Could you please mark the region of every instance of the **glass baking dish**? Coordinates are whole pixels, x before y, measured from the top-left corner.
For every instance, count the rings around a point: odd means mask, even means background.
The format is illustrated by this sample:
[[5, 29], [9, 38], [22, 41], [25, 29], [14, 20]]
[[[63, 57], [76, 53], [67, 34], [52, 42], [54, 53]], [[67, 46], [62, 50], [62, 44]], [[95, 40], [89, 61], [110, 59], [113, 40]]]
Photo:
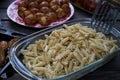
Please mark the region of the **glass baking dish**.
[[[21, 50], [25, 49], [29, 44], [33, 43], [37, 40], [41, 39], [45, 39], [45, 35], [44, 37], [45, 34], [49, 34], [53, 31], [57, 29], [59, 29], [63, 27], [63, 25], [58, 25], [60, 26], [56, 26], [51, 28], [44, 29], [46, 30], [39, 31], [23, 38], [18, 41], [10, 48], [9, 53], [10, 61], [14, 69], [20, 74], [27, 79], [40, 80], [44, 80], [42, 79], [46, 80], [43, 78], [41, 78], [31, 73], [25, 66], [22, 61], [23, 59], [23, 55], [21, 54]], [[92, 71], [93, 71], [100, 67], [112, 59], [117, 53], [118, 51], [119, 53], [120, 49], [119, 47], [118, 50], [114, 51], [116, 52], [110, 53], [102, 58], [86, 66], [79, 70], [77, 70], [66, 75], [62, 76], [52, 79], [50, 80], [70, 80], [77, 79]], [[70, 21], [69, 21], [64, 24], [71, 25], [76, 23], [80, 23], [85, 26], [90, 26], [91, 19], [87, 18], [83, 19], [82, 19]], [[112, 37], [116, 40], [118, 41], [118, 45], [120, 48], [119, 44], [120, 46], [120, 41], [119, 34], [120, 36], [119, 32], [114, 31], [117, 29], [113, 29], [110, 34], [109, 34], [105, 36]]]

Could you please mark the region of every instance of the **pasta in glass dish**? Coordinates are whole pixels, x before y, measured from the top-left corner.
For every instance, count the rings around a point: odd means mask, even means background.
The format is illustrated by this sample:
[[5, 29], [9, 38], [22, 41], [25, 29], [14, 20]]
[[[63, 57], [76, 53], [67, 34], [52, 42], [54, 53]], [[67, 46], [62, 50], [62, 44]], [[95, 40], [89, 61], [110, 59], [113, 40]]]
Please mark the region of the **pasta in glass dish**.
[[45, 35], [46, 40], [41, 39], [37, 41], [33, 44], [30, 44], [27, 48], [27, 49], [22, 51], [22, 53], [24, 56], [23, 62], [30, 71], [38, 76], [49, 79], [64, 75], [74, 71], [80, 69], [85, 66], [89, 64], [94, 61], [95, 61], [112, 52], [116, 50], [118, 47], [116, 44], [116, 40], [110, 39], [105, 37], [105, 35], [99, 32], [98, 34], [94, 29], [82, 26], [81, 24], [75, 24], [70, 26], [65, 25], [65, 28], [59, 29], [54, 31], [49, 35]]
[[118, 38], [112, 33], [111, 32], [108, 36], [100, 32], [98, 32], [90, 27], [90, 19], [78, 19], [80, 20], [76, 20], [68, 22], [63, 25], [59, 25], [59, 26], [46, 29], [42, 31], [39, 31], [30, 35], [25, 37], [14, 44], [11, 48], [9, 52], [10, 52], [10, 60], [12, 65], [18, 73], [19, 73], [24, 77], [28, 79], [40, 80], [45, 79], [57, 80], [61, 80], [71, 79], [69, 80], [77, 79], [92, 71], [93, 71], [106, 63], [112, 59], [120, 49], [119, 48], [119, 38]]

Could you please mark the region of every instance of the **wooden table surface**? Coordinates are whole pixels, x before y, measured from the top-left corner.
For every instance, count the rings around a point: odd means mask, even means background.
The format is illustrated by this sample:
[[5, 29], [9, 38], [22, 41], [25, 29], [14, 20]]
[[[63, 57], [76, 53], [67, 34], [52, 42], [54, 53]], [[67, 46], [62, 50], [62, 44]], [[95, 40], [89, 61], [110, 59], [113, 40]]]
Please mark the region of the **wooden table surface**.
[[[90, 73], [79, 79], [80, 80], [120, 80], [120, 54], [116, 54], [118, 55], [116, 56], [109, 62], [96, 70]], [[8, 18], [7, 15], [6, 11], [8, 7], [14, 0], [1, 0], [0, 3], [0, 18], [2, 22], [3, 28], [8, 29], [6, 30], [11, 30], [16, 31], [22, 33], [30, 34], [39, 30], [43, 30], [41, 29], [28, 28], [15, 23]], [[74, 6], [75, 10], [75, 12], [73, 16], [70, 20], [72, 20], [82, 18], [91, 18], [92, 16], [92, 14], [90, 14]], [[12, 76], [7, 79], [8, 80], [27, 80], [21, 76], [20, 75], [16, 73], [15, 74], [13, 73], [9, 73], [14, 75], [12, 75]], [[8, 69], [12, 67], [9, 66], [7, 70], [10, 70]], [[12, 71], [16, 72], [13, 70], [12, 70]], [[118, 23], [119, 25], [119, 22]]]

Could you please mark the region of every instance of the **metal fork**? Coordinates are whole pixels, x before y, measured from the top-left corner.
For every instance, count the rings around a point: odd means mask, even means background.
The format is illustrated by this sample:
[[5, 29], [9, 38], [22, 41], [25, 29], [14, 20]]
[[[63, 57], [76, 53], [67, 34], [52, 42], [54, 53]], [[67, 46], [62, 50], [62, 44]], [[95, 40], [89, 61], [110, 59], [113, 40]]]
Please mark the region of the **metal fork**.
[[118, 6], [114, 5], [112, 1], [113, 0], [100, 0], [95, 12], [93, 15], [91, 23], [92, 28], [94, 28], [98, 31], [100, 31], [106, 34], [109, 34], [112, 29], [112, 28], [115, 23], [117, 19], [117, 17], [119, 13], [119, 11]]

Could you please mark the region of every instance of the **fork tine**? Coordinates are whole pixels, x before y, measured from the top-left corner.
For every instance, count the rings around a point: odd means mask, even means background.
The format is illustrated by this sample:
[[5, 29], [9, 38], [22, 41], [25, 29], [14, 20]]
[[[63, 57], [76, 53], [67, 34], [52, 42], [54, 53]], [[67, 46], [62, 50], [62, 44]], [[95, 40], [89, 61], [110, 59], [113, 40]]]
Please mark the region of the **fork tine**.
[[[111, 31], [112, 29], [112, 27], [117, 20], [118, 12], [120, 12], [116, 9], [113, 9], [112, 13], [113, 13], [112, 22], [111, 20], [110, 26], [109, 26], [107, 31]], [[114, 11], [115, 12], [113, 12], [113, 11]]]
[[111, 10], [109, 9], [110, 7], [111, 9], [110, 5], [108, 9], [107, 7], [107, 10], [105, 15], [103, 15], [103, 21], [102, 22], [100, 21], [99, 23], [102, 23], [98, 25], [98, 30], [104, 32], [104, 33], [108, 31], [107, 28], [110, 26], [109, 23], [112, 19], [111, 14]]
[[96, 19], [98, 15], [100, 8], [101, 8], [102, 0], [100, 0], [95, 12], [92, 18], [91, 23], [91, 27], [94, 28], [95, 28], [95, 24], [93, 23], [96, 23], [97, 20]]
[[[108, 17], [106, 17], [105, 21], [107, 21], [103, 23], [106, 24], [101, 27], [102, 30], [101, 31], [107, 34], [111, 31], [112, 27], [116, 21], [118, 10], [117, 10], [113, 8], [108, 12], [108, 14], [109, 12]], [[113, 13], [113, 11], [114, 11], [114, 12]], [[111, 14], [112, 14], [112, 15], [111, 16]]]
[[103, 27], [107, 24], [105, 23], [108, 18], [109, 18], [110, 14], [108, 13], [109, 11], [110, 6], [106, 6], [106, 7], [103, 13], [101, 18], [99, 20], [97, 24], [97, 27], [98, 31], [102, 31], [103, 28], [101, 27]]
[[117, 21], [117, 18], [119, 11], [120, 8], [116, 6], [116, 5], [111, 2], [111, 0], [100, 0], [100, 2], [97, 8], [95, 13], [94, 14], [92, 18], [91, 24], [92, 28], [94, 28], [98, 31], [100, 31], [106, 34], [109, 34], [111, 31], [115, 22]]
[[100, 13], [98, 13], [102, 16], [99, 16], [99, 19], [97, 23], [96, 21], [96, 26], [99, 32], [101, 28], [104, 24], [105, 20], [105, 18], [109, 16], [108, 13], [110, 6], [107, 4], [105, 4], [103, 8], [103, 11]]
[[93, 28], [96, 28], [100, 25], [104, 18], [104, 15], [106, 15], [109, 8], [108, 3], [104, 2], [102, 3], [101, 3], [97, 6], [99, 6], [97, 10], [92, 19], [93, 20], [92, 22], [93, 24], [92, 23]]

